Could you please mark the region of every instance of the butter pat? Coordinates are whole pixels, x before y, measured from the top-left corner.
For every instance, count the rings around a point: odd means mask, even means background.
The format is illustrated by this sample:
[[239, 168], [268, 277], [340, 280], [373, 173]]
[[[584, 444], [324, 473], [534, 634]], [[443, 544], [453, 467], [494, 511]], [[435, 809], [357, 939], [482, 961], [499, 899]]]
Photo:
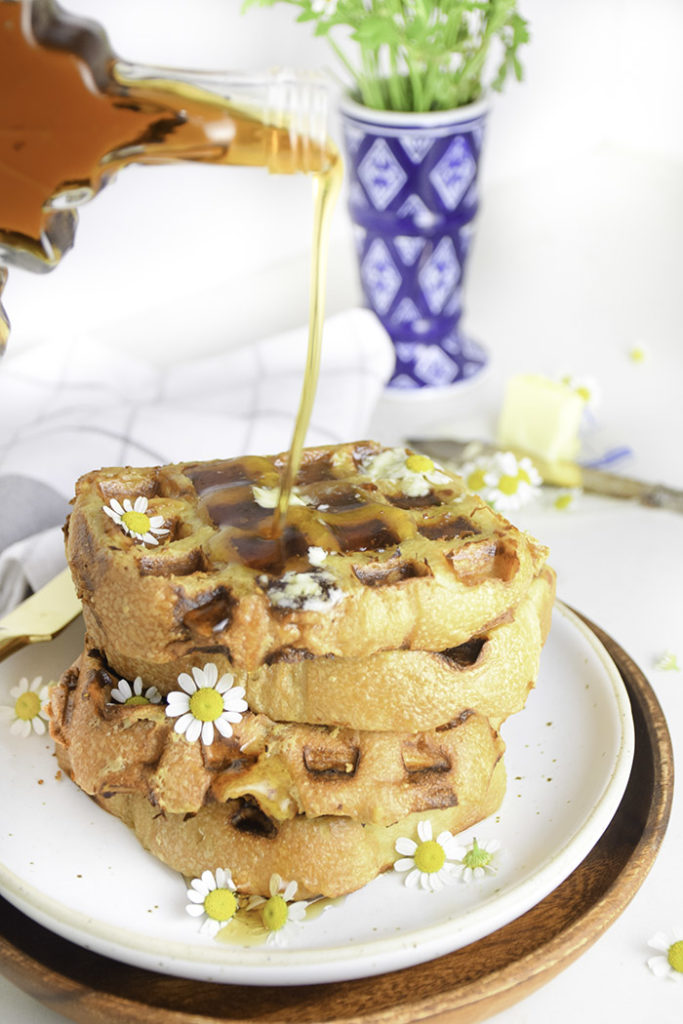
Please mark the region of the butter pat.
[[513, 376], [508, 382], [498, 426], [498, 443], [503, 447], [519, 448], [541, 457], [549, 462], [560, 460], [576, 460], [580, 449], [579, 430], [585, 404], [584, 400], [572, 387], [540, 375], [522, 374]]

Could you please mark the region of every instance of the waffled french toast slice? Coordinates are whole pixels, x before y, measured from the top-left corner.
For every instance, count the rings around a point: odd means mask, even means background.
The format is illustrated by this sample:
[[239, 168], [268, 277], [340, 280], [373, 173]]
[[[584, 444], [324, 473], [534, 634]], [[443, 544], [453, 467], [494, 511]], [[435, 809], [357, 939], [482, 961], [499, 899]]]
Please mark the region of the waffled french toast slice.
[[[462, 480], [405, 449], [389, 449], [372, 442], [305, 449], [283, 530], [273, 535], [278, 484], [287, 456], [253, 457], [143, 469], [103, 469], [80, 478], [66, 532], [67, 552], [91, 640], [116, 670], [129, 672], [133, 663], [174, 667], [181, 660], [221, 655], [236, 669], [252, 671], [293, 656], [356, 658], [386, 650], [441, 651], [458, 646], [496, 626], [518, 605], [546, 560], [547, 550], [466, 490]], [[163, 524], [156, 532], [142, 529], [153, 522]], [[140, 520], [125, 513], [144, 507]]]

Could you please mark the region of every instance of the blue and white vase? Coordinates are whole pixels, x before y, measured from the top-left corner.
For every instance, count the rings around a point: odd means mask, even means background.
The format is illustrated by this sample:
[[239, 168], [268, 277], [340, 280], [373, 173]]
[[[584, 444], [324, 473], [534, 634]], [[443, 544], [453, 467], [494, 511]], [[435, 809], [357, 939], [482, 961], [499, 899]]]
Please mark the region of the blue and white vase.
[[415, 113], [377, 111], [345, 99], [340, 106], [346, 153], [349, 211], [354, 226], [362, 289], [368, 305], [376, 313], [393, 341], [396, 363], [388, 388], [393, 392], [448, 387], [477, 376], [487, 363], [486, 349], [465, 335], [462, 324], [465, 267], [478, 205], [478, 170], [488, 107], [482, 102], [445, 112]]

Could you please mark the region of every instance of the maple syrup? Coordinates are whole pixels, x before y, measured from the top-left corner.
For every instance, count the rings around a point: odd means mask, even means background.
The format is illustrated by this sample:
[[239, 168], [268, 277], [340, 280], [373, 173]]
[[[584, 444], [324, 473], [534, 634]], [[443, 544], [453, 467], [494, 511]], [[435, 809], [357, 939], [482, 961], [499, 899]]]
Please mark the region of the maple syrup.
[[[300, 403], [273, 523], [274, 536], [281, 534], [315, 396], [320, 359], [329, 225], [343, 175], [339, 155], [324, 133], [325, 105], [319, 85], [268, 75], [260, 82], [252, 76], [169, 71], [126, 64], [113, 52], [102, 27], [66, 13], [52, 0], [0, 0], [0, 213], [0, 261], [35, 270], [51, 270], [73, 244], [79, 205], [93, 197], [116, 173], [129, 164], [151, 164], [187, 161], [268, 168], [273, 174], [308, 173], [313, 179], [314, 211], [308, 355]], [[0, 304], [0, 353], [7, 339], [10, 325]], [[7, 271], [0, 265], [0, 296]]]

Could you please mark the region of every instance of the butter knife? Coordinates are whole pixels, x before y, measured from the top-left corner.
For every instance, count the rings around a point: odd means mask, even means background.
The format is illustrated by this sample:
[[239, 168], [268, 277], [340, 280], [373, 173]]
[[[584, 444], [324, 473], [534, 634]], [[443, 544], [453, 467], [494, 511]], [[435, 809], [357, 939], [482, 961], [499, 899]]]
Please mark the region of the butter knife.
[[81, 613], [81, 604], [77, 597], [69, 570], [65, 570], [3, 617], [0, 621], [0, 660], [4, 659], [21, 648], [33, 643], [51, 640]]
[[587, 492], [615, 498], [635, 500], [643, 505], [683, 513], [683, 491], [660, 484], [650, 483], [567, 461], [547, 461], [533, 453], [510, 447], [503, 448], [484, 441], [465, 441], [443, 438], [416, 438], [407, 440], [408, 446], [442, 463], [450, 463], [455, 470], [466, 462], [482, 456], [488, 456], [504, 450], [511, 450], [519, 457], [527, 456], [536, 468], [545, 484], [568, 488], [580, 488]]

